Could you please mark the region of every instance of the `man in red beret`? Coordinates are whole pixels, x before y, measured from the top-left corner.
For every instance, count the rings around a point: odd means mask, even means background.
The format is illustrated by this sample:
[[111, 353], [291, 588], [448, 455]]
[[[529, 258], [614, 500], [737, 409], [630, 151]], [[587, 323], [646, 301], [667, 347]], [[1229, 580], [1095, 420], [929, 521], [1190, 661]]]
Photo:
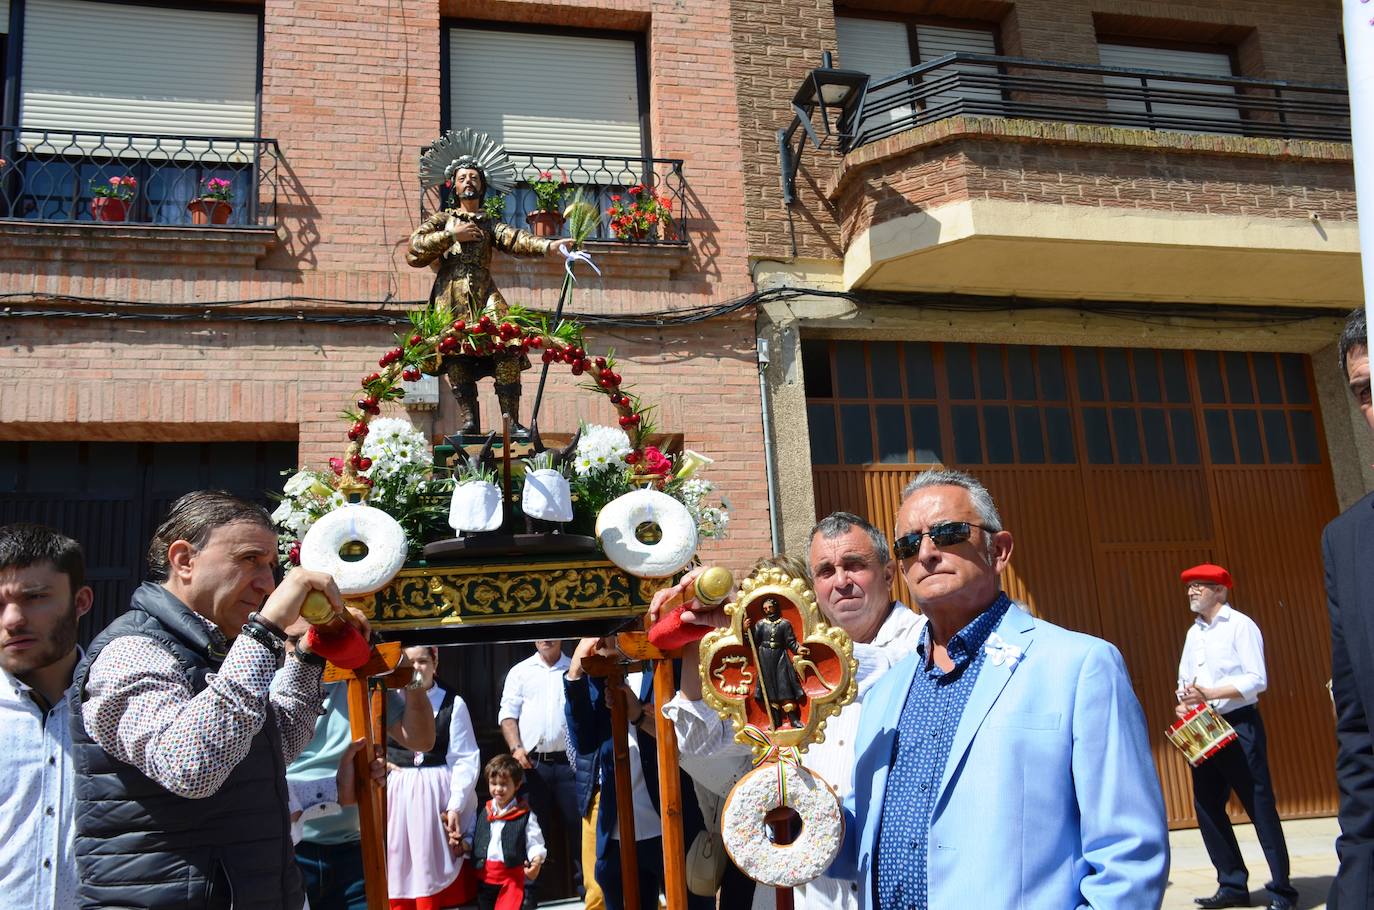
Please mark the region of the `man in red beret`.
[[[1332, 645], [1332, 691], [1337, 714], [1337, 779], [1340, 793], [1339, 814], [1341, 834], [1335, 843], [1340, 866], [1327, 899], [1330, 910], [1374, 907], [1374, 733], [1374, 592], [1374, 558], [1370, 555], [1374, 536], [1374, 493], [1359, 499], [1326, 527], [1322, 540]], [[1339, 364], [1356, 408], [1374, 431], [1374, 405], [1371, 401], [1371, 374], [1366, 313], [1362, 306], [1349, 315], [1338, 345]]]
[[1272, 876], [1266, 887], [1270, 897], [1269, 910], [1290, 910], [1298, 896], [1289, 879], [1289, 859], [1268, 767], [1265, 730], [1256, 701], [1267, 685], [1261, 632], [1253, 620], [1228, 605], [1232, 581], [1230, 573], [1219, 565], [1201, 564], [1180, 573], [1195, 620], [1187, 633], [1179, 669], [1177, 714], [1182, 717], [1200, 704], [1208, 703], [1235, 728], [1239, 740], [1192, 769], [1195, 808], [1204, 845], [1217, 872], [1219, 887], [1215, 894], [1194, 901], [1203, 908], [1250, 906], [1247, 871], [1225, 806], [1234, 790], [1253, 823]]

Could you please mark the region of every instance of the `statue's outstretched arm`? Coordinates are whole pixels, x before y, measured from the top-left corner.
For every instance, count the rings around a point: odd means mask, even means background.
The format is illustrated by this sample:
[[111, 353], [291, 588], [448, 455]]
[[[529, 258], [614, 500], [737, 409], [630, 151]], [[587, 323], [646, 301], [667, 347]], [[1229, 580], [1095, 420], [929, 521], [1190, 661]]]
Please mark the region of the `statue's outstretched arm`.
[[454, 244], [454, 239], [447, 231], [448, 213], [441, 211], [430, 216], [412, 233], [406, 259], [409, 266], [416, 267], [424, 267], [437, 259]]
[[497, 222], [493, 225], [496, 247], [506, 253], [518, 256], [546, 256], [550, 248], [555, 242], [554, 240], [538, 238], [531, 233], [514, 227], [503, 222]]

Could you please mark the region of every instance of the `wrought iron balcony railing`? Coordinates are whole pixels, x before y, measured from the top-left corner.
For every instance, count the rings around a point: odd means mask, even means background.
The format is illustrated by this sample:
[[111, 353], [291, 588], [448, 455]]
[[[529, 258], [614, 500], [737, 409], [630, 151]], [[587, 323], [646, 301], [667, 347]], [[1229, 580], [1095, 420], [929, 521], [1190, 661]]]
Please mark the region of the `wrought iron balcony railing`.
[[[689, 202], [682, 159], [641, 158], [538, 153], [508, 151], [520, 179], [515, 189], [501, 198], [503, 221], [527, 229], [527, 216], [538, 208], [533, 185], [544, 177], [564, 186], [559, 210], [571, 203], [577, 191], [601, 213], [592, 240], [683, 246], [689, 241], [686, 226]], [[422, 194], [422, 208], [427, 214], [453, 202], [447, 188], [434, 188]], [[638, 199], [639, 218], [625, 218]], [[566, 236], [566, 225], [562, 225], [555, 236]]]
[[[276, 139], [233, 137], [192, 137], [62, 131], [3, 125], [0, 129], [0, 218], [42, 222], [123, 222], [148, 225], [248, 228], [275, 227], [281, 156]], [[227, 181], [228, 205], [196, 204], [211, 181]]]
[[845, 112], [839, 125], [842, 150], [848, 151], [915, 127], [960, 114], [1122, 126], [1155, 130], [1335, 141], [1350, 140], [1348, 94], [1341, 86], [1240, 78], [1221, 78], [1161, 71], [1059, 63], [993, 55], [955, 53], [892, 75], [871, 79], [856, 105]]

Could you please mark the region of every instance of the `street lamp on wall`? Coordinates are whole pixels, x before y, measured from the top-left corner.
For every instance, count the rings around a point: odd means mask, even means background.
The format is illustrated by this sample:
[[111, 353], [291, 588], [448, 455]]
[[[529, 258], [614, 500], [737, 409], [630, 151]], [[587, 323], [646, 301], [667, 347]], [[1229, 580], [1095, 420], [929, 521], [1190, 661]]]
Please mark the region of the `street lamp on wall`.
[[[842, 151], [847, 139], [853, 135], [869, 79], [868, 73], [834, 69], [831, 51], [824, 51], [821, 67], [811, 70], [795, 94], [791, 106], [795, 117], [787, 129], [779, 129], [777, 135], [784, 204], [791, 204], [795, 199], [795, 180], [801, 153], [808, 137], [817, 149], [836, 136]], [[822, 134], [818, 134], [813, 122], [813, 116], [819, 110]], [[803, 135], [797, 136], [799, 129]]]

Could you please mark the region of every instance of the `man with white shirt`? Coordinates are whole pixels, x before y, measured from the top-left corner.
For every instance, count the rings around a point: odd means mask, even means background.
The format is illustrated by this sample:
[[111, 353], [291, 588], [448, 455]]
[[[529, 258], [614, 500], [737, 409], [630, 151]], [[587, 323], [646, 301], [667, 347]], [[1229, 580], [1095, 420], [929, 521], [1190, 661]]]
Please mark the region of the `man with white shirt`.
[[92, 607], [93, 590], [84, 584], [84, 557], [79, 543], [50, 528], [27, 524], [0, 526], [0, 729], [5, 730], [7, 758], [0, 766], [0, 786], [5, 794], [6, 808], [0, 819], [0, 904], [30, 910], [53, 910], [75, 906], [77, 883], [69, 705], [64, 695], [78, 660], [77, 620]]
[[[553, 831], [560, 831], [574, 870], [575, 887], [580, 891], [583, 885], [583, 872], [580, 861], [581, 821], [577, 808], [575, 776], [568, 757], [564, 713], [564, 675], [571, 662], [563, 653], [561, 640], [539, 640], [534, 643], [536, 653], [513, 666], [505, 678], [498, 717], [501, 731], [512, 755], [526, 771], [525, 785], [527, 799], [541, 827], [553, 843]], [[525, 907], [537, 906], [537, 882], [530, 882], [525, 893]]]
[[1268, 767], [1265, 730], [1256, 701], [1267, 685], [1261, 632], [1253, 620], [1228, 605], [1232, 575], [1219, 565], [1201, 564], [1181, 573], [1195, 621], [1188, 630], [1180, 663], [1177, 712], [1180, 717], [1206, 701], [1236, 729], [1238, 740], [1192, 770], [1195, 807], [1204, 844], [1217, 873], [1219, 888], [1213, 896], [1195, 899], [1202, 908], [1249, 906], [1248, 874], [1225, 806], [1232, 791], [1236, 793], [1253, 823], [1271, 872], [1269, 910], [1289, 910], [1298, 896], [1289, 879], [1289, 859]]
[[[818, 522], [811, 531], [808, 564], [819, 606], [827, 620], [847, 632], [854, 644], [854, 655], [859, 665], [858, 697], [827, 723], [825, 741], [811, 745], [803, 756], [805, 765], [828, 781], [842, 800], [852, 787], [855, 739], [864, 695], [887, 669], [911, 652], [918, 640], [921, 617], [890, 596], [895, 567], [885, 535], [861, 517], [848, 512], [835, 512]], [[687, 770], [694, 771], [694, 759], [731, 754], [747, 755], [747, 750], [733, 743], [732, 730], [700, 698], [700, 680], [696, 674], [684, 674], [682, 690], [664, 712], [674, 721]], [[794, 889], [795, 906], [801, 910], [850, 910], [858, 905], [858, 884], [824, 876]], [[758, 887], [754, 906], [773, 905], [772, 889]], [[696, 662], [694, 654], [683, 657], [688, 666]], [[738, 770], [749, 770], [748, 761], [739, 761]]]

